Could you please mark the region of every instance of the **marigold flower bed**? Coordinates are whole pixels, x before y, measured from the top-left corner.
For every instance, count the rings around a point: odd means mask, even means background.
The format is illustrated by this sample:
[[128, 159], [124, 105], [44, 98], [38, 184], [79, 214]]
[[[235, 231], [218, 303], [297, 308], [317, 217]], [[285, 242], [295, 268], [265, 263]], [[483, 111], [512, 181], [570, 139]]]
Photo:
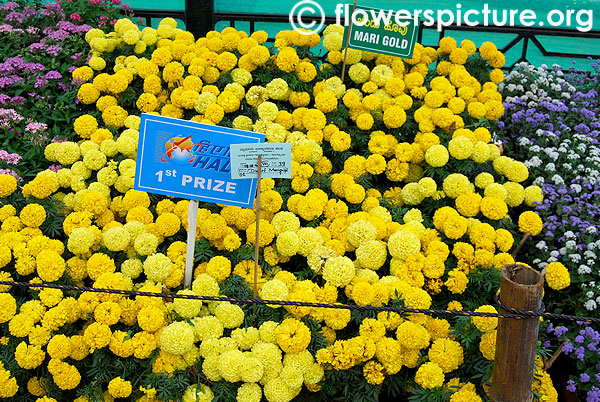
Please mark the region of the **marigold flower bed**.
[[[89, 65], [72, 71], [85, 112], [72, 123], [79, 142], [54, 142], [44, 149], [47, 160], [62, 166], [58, 171], [45, 170], [19, 189], [13, 176], [0, 175], [0, 278], [158, 292], [167, 291], [201, 295], [250, 297], [254, 283], [255, 210], [202, 203], [198, 214], [194, 277], [191, 289], [183, 289], [189, 202], [133, 190], [140, 114], [144, 112], [264, 133], [267, 141], [292, 143], [292, 180], [262, 179], [258, 294], [264, 299], [418, 308], [444, 308], [492, 312], [501, 266], [515, 262], [510, 253], [526, 232], [534, 236], [542, 231], [542, 222], [532, 207], [543, 200], [541, 187], [521, 185], [530, 177], [526, 165], [501, 153], [487, 128], [505, 112], [497, 86], [503, 79], [504, 56], [488, 41], [477, 50], [473, 42], [442, 38], [438, 50], [417, 45], [411, 60], [348, 49], [346, 79], [341, 82], [343, 27], [330, 25], [323, 33], [324, 57], [311, 50], [321, 43], [321, 36], [281, 31], [272, 47], [263, 31], [249, 35], [230, 27], [198, 39], [176, 28], [175, 20], [164, 19], [157, 29], [140, 29], [129, 20], [119, 20], [109, 35], [95, 28], [85, 34], [92, 51]], [[450, 318], [287, 306], [257, 306], [109, 294], [64, 292], [58, 289], [28, 290], [3, 286], [0, 295], [0, 396], [42, 401], [130, 399], [140, 401], [194, 400], [283, 401], [343, 397], [359, 400], [377, 400], [380, 395], [452, 402], [486, 400], [495, 348], [497, 318]], [[539, 358], [533, 389], [538, 400], [558, 400], [555, 389]], [[559, 290], [571, 281], [567, 270], [557, 261], [548, 285]]]

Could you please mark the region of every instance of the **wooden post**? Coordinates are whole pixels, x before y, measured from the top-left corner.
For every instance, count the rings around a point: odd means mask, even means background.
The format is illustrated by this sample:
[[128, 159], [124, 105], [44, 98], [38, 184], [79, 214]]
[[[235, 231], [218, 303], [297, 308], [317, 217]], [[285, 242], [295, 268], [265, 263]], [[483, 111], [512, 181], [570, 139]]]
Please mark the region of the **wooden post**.
[[257, 286], [258, 276], [258, 270], [259, 248], [260, 226], [260, 216], [261, 204], [260, 200], [261, 190], [261, 182], [262, 160], [262, 155], [259, 155], [258, 158], [257, 187], [256, 192], [256, 224], [255, 247], [255, 258], [254, 277], [253, 296], [255, 300], [258, 296]]
[[[539, 317], [521, 319], [513, 318], [500, 318], [497, 331], [496, 351], [490, 395], [492, 402], [529, 402], [533, 400], [533, 395], [531, 388], [539, 327]], [[537, 271], [524, 265], [510, 264], [502, 268], [500, 292], [500, 302], [511, 309], [534, 311], [539, 311], [542, 304], [542, 294], [544, 282], [543, 276]], [[499, 313], [508, 313], [510, 312], [499, 307]]]
[[214, 0], [185, 0], [185, 17], [186, 29], [194, 35], [195, 39], [198, 39], [206, 34], [214, 28], [213, 22], [214, 10]]

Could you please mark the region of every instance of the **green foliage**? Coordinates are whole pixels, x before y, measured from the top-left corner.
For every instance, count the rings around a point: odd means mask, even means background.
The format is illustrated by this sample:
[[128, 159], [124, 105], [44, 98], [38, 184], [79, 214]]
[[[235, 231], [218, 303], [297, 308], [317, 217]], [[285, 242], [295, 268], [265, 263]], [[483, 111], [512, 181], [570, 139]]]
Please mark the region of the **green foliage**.
[[332, 370], [326, 372], [326, 377], [322, 386], [322, 401], [357, 402], [378, 402], [381, 391], [381, 387], [368, 384], [362, 375], [362, 371], [357, 367], [353, 369], [341, 371]]
[[209, 241], [205, 238], [200, 239], [195, 242], [194, 255], [194, 263], [208, 262], [212, 257], [216, 256], [215, 250], [211, 248]]
[[248, 298], [252, 297], [252, 291], [249, 287], [245, 279], [238, 275], [231, 275], [219, 284], [221, 293], [224, 295], [235, 298]]
[[450, 396], [451, 392], [447, 390], [443, 390], [442, 388], [426, 389], [418, 385], [416, 385], [411, 392], [411, 394], [407, 401], [412, 402], [444, 402], [448, 401]]
[[190, 372], [184, 371], [174, 371], [170, 377], [167, 373], [153, 373], [146, 376], [143, 381], [145, 389], [146, 388], [154, 387], [157, 391], [156, 397], [162, 400], [180, 400], [180, 398], [187, 386], [196, 382]]
[[215, 396], [212, 402], [235, 402], [236, 400], [237, 390], [241, 384], [239, 383], [230, 383], [226, 381], [222, 380], [213, 385], [212, 388]]

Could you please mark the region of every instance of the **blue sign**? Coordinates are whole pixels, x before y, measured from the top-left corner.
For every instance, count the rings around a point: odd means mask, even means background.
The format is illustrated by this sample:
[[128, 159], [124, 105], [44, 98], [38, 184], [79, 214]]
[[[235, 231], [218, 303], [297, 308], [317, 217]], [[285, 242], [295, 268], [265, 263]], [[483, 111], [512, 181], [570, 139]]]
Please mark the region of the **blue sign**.
[[264, 134], [210, 125], [184, 120], [142, 113], [141, 118], [134, 189], [136, 190], [201, 201], [251, 208], [254, 202], [257, 178], [250, 180], [233, 180], [231, 176], [230, 145], [241, 143], [260, 143], [264, 141]]

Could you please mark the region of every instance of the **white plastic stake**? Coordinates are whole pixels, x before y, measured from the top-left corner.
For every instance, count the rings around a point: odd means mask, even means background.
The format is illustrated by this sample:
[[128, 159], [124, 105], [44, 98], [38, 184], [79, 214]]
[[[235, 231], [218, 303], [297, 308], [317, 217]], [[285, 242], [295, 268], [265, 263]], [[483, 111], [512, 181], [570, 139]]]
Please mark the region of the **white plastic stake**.
[[198, 208], [199, 202], [194, 200], [190, 200], [188, 212], [188, 224], [187, 247], [186, 261], [184, 283], [184, 288], [191, 288], [194, 262], [194, 256], [195, 242], [197, 222]]

